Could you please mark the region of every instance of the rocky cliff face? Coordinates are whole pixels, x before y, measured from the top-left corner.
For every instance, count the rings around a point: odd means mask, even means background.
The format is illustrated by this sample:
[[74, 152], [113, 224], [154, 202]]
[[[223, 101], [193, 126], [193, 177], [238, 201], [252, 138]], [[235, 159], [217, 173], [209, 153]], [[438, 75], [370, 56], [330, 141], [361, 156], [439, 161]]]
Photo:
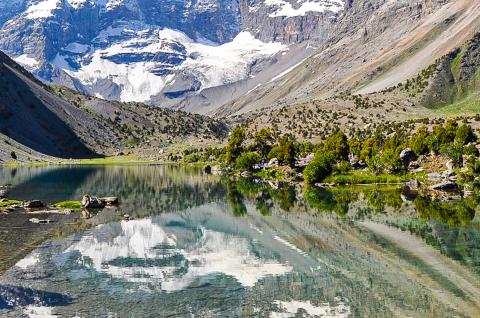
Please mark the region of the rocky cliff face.
[[321, 42], [325, 40], [327, 31], [335, 25], [339, 16], [349, 4], [341, 0], [299, 1], [293, 3], [281, 0], [245, 0], [241, 2], [242, 24], [243, 29], [247, 30], [263, 41], [279, 41], [285, 43], [299, 43], [309, 40], [315, 42]]
[[[258, 66], [267, 61], [275, 62], [278, 56], [288, 50], [288, 46], [308, 41], [321, 41], [327, 28], [331, 26], [344, 9], [343, 0], [310, 0], [306, 1], [260, 0], [168, 0], [164, 1], [148, 0], [7, 0], [12, 2], [0, 16], [0, 48], [43, 80], [72, 87], [82, 92], [108, 99], [116, 99], [124, 101], [145, 101], [164, 106], [174, 106], [186, 98], [209, 88], [230, 85], [253, 76], [262, 71]], [[278, 72], [285, 70], [279, 64]]]

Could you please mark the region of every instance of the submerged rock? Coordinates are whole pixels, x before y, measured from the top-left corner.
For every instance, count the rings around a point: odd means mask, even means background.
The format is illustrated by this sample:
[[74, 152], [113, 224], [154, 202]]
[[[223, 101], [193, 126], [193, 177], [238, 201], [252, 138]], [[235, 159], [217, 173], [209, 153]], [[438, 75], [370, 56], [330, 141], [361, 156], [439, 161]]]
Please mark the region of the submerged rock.
[[212, 167], [210, 165], [206, 165], [203, 170], [204, 170], [205, 173], [210, 174], [212, 173]]
[[29, 222], [36, 224], [46, 224], [53, 223], [53, 221], [52, 220], [44, 219], [32, 218], [28, 220], [31, 221]]
[[450, 182], [446, 181], [448, 182], [444, 182], [433, 185], [429, 187], [430, 190], [437, 191], [451, 191], [456, 190], [458, 189], [458, 185], [454, 182]]
[[421, 184], [416, 178], [405, 183], [405, 185], [408, 189], [413, 190], [418, 190], [421, 186]]

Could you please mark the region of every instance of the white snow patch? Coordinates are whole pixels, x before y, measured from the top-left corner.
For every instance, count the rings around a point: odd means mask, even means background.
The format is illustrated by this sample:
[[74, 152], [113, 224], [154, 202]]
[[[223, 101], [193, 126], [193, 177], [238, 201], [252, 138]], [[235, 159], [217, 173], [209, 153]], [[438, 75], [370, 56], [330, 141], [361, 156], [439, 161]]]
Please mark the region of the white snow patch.
[[26, 11], [27, 16], [26, 14], [27, 19], [34, 19], [47, 18], [51, 16], [52, 16], [53, 12], [58, 6], [60, 4], [61, 0], [45, 0], [38, 2], [28, 7]]
[[34, 68], [38, 66], [39, 64], [39, 62], [34, 58], [30, 57], [26, 54], [24, 54], [14, 58], [15, 61], [20, 64], [27, 67]]
[[39, 255], [35, 252], [33, 252], [27, 256], [16, 263], [15, 266], [25, 270], [26, 269], [29, 267], [34, 266], [40, 262]]
[[51, 307], [39, 306], [30, 305], [25, 308], [24, 309], [24, 314], [28, 316], [30, 318], [54, 318], [58, 317], [57, 315], [53, 315], [51, 309]]
[[318, 12], [323, 13], [327, 11], [334, 13], [338, 13], [344, 9], [344, 4], [342, 0], [309, 0], [299, 1], [301, 5], [297, 8], [294, 8], [291, 3], [287, 2], [283, 0], [265, 0], [265, 5], [277, 7], [276, 11], [268, 15], [271, 17], [286, 17], [305, 16], [309, 12]]
[[184, 63], [184, 67], [190, 69], [195, 70], [200, 78], [204, 77], [202, 81], [203, 84], [202, 89], [228, 84], [248, 77], [248, 66], [257, 59], [266, 56], [271, 56], [277, 53], [288, 49], [288, 47], [280, 43], [266, 43], [254, 38], [249, 32], [241, 32], [231, 42], [218, 46], [210, 46], [191, 42], [187, 48], [189, 52], [195, 52], [199, 56], [195, 59], [189, 59]]
[[87, 52], [90, 48], [90, 46], [85, 44], [75, 43], [77, 42], [72, 42], [63, 49], [66, 51], [67, 51], [78, 54], [82, 54]]
[[[123, 27], [110, 27], [102, 31], [94, 41], [98, 43], [113, 43], [103, 49], [91, 49], [86, 54], [85, 62], [89, 64], [82, 64], [79, 70], [71, 70], [62, 55], [57, 56], [52, 63], [64, 69], [73, 77], [77, 78], [86, 86], [92, 89], [93, 93], [101, 96], [103, 92], [95, 89], [96, 82], [108, 79], [121, 88], [120, 100], [126, 102], [134, 101], [143, 102], [150, 100], [152, 96], [160, 94], [165, 86], [176, 79], [176, 73], [188, 74], [201, 83], [200, 90], [232, 83], [247, 78], [249, 74], [249, 67], [255, 61], [288, 50], [287, 46], [280, 43], [266, 43], [256, 39], [249, 32], [241, 32], [231, 42], [220, 45], [203, 41], [197, 43], [180, 31], [168, 29], [154, 30], [133, 25], [129, 28]], [[158, 62], [153, 58], [147, 61], [117, 64], [107, 59], [122, 54], [136, 54], [143, 55], [172, 54], [186, 59], [178, 65], [171, 65], [165, 62]], [[89, 48], [72, 42], [65, 50], [74, 52], [78, 52]], [[169, 68], [173, 74], [161, 75], [153, 74], [154, 69]], [[179, 45], [183, 46], [187, 52], [178, 52], [171, 48]], [[125, 39], [127, 33], [129, 38]]]
[[269, 81], [272, 82], [273, 82], [281, 78], [293, 70], [298, 66], [302, 64], [307, 58], [304, 59], [298, 63], [289, 68], [276, 76]]
[[274, 239], [288, 247], [295, 251], [304, 256], [308, 256], [309, 255], [302, 250], [296, 247], [296, 246], [282, 238], [278, 236], [274, 236]]
[[345, 318], [350, 315], [350, 308], [344, 304], [340, 302], [337, 306], [332, 306], [328, 304], [314, 305], [309, 301], [297, 301], [294, 300], [290, 301], [275, 301], [275, 304], [280, 308], [281, 312], [273, 312], [270, 314], [270, 318], [286, 318], [295, 317], [301, 308], [306, 312], [308, 316], [319, 317], [326, 317]]

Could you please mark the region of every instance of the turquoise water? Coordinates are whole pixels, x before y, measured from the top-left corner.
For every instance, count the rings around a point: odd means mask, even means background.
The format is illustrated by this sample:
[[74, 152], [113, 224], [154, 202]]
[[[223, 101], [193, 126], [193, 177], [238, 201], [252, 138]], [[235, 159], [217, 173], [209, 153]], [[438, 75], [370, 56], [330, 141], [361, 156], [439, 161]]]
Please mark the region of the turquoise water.
[[[28, 225], [28, 231], [41, 240], [33, 248], [31, 235], [19, 235], [26, 227], [23, 215], [0, 216], [12, 224], [17, 220], [20, 226], [6, 230], [0, 237], [5, 245], [0, 250], [7, 258], [14, 249], [20, 251], [0, 279], [0, 315], [4, 317], [331, 317], [480, 317], [480, 232], [477, 198], [446, 202], [408, 196], [398, 188], [358, 187], [327, 189], [302, 189], [292, 185], [269, 185], [253, 180], [231, 180], [203, 174], [199, 170], [167, 166], [99, 166], [20, 168], [1, 168], [1, 182], [13, 184], [7, 196], [12, 199], [39, 199], [49, 202], [80, 198], [84, 193], [119, 196], [122, 203], [118, 209], [106, 209], [98, 213], [71, 215], [48, 228], [37, 225]], [[134, 219], [126, 221], [121, 218], [127, 213]]]

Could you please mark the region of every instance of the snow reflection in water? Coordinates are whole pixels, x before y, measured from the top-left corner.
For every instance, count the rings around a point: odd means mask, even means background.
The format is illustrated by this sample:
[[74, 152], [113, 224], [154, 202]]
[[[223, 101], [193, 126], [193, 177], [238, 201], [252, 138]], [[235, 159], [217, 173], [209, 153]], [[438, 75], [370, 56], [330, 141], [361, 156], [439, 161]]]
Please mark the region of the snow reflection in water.
[[[291, 271], [291, 267], [274, 260], [263, 260], [251, 253], [248, 241], [244, 238], [230, 236], [223, 233], [200, 228], [196, 229], [185, 228], [176, 233], [171, 229], [153, 223], [151, 219], [141, 219], [100, 226], [89, 235], [83, 237], [58, 257], [58, 265], [62, 266], [69, 255], [75, 255], [78, 251], [81, 256], [77, 261], [83, 261], [87, 258], [96, 271], [107, 273], [114, 277], [124, 279], [131, 282], [160, 283], [162, 290], [169, 292], [181, 290], [189, 286], [196, 278], [221, 273], [234, 278], [245, 287], [253, 287], [258, 280], [269, 275], [282, 275]], [[181, 239], [176, 238], [180, 233]]]

